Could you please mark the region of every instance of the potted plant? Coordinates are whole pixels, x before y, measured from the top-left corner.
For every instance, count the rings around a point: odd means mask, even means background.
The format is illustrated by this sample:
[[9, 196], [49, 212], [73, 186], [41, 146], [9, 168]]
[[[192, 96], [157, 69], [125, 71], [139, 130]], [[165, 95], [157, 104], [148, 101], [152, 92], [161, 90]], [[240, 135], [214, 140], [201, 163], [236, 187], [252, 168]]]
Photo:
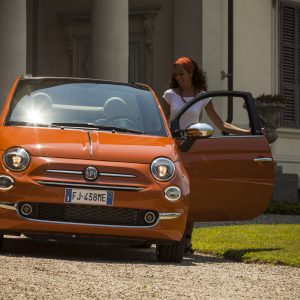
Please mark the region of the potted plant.
[[264, 129], [264, 133], [270, 144], [271, 143], [275, 142], [278, 136], [276, 130], [280, 125], [280, 115], [284, 107], [285, 107], [286, 101], [282, 95], [277, 94], [273, 95], [269, 94], [262, 94], [255, 98], [255, 102], [258, 114], [260, 118], [262, 125]]

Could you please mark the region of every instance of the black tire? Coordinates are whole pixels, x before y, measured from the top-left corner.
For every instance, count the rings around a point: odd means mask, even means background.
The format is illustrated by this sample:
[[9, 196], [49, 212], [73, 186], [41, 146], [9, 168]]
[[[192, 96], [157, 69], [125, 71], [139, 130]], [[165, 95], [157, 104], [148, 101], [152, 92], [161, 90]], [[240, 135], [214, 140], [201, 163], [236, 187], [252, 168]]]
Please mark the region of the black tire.
[[183, 240], [176, 242], [173, 243], [169, 245], [157, 245], [156, 248], [156, 252], [158, 261], [164, 262], [168, 262], [181, 263], [183, 259], [185, 246], [185, 243], [184, 238]]
[[3, 234], [0, 234], [0, 252], [3, 251], [3, 242], [4, 238]]

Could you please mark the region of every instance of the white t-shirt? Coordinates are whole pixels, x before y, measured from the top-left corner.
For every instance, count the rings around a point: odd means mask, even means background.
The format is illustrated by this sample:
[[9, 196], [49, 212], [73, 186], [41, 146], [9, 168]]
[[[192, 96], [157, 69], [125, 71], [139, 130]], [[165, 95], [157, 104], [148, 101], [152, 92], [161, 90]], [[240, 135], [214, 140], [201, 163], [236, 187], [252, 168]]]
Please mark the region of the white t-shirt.
[[[200, 101], [193, 105], [184, 113], [180, 119], [180, 128], [183, 129], [187, 128], [191, 124], [199, 122], [199, 117], [202, 110], [207, 104], [211, 99], [212, 98], [208, 98]], [[170, 120], [179, 112], [186, 103], [183, 101], [180, 95], [176, 93], [174, 89], [167, 89], [164, 94], [163, 97], [169, 105], [170, 107]], [[194, 98], [195, 97], [183, 97], [183, 99], [187, 102]], [[198, 95], [204, 92], [205, 91], [201, 91]]]

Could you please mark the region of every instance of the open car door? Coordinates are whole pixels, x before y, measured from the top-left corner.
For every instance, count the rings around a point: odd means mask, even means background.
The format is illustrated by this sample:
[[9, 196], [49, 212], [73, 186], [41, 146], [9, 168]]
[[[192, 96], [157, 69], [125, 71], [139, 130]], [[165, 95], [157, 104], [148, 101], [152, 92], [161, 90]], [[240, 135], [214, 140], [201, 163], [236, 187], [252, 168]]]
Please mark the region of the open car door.
[[[271, 198], [274, 176], [274, 164], [269, 145], [267, 140], [262, 133], [261, 128], [254, 101], [250, 93], [244, 92], [219, 91], [203, 93], [192, 100], [171, 120], [171, 131], [180, 151], [181, 158], [189, 175], [191, 188], [189, 213], [188, 221], [215, 221], [244, 220], [253, 218], [264, 212], [268, 206]], [[236, 113], [235, 124], [240, 127], [244, 124], [251, 130], [251, 135], [225, 135], [221, 133], [209, 137], [197, 136], [193, 136], [180, 128], [180, 118], [189, 107], [201, 100], [210, 98], [215, 108], [220, 108], [220, 112], [227, 110], [227, 97], [232, 101]], [[241, 121], [241, 114], [246, 117]]]

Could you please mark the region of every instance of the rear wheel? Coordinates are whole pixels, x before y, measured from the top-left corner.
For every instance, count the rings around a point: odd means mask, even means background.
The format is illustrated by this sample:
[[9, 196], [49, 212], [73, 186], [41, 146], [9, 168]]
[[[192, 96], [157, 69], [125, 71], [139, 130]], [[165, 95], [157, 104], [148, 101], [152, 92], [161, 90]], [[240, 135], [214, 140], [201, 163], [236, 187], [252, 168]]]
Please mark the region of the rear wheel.
[[157, 257], [158, 261], [165, 262], [173, 262], [178, 263], [182, 262], [184, 254], [185, 244], [185, 239], [180, 240], [182, 241], [177, 241], [169, 245], [157, 245], [156, 247]]

